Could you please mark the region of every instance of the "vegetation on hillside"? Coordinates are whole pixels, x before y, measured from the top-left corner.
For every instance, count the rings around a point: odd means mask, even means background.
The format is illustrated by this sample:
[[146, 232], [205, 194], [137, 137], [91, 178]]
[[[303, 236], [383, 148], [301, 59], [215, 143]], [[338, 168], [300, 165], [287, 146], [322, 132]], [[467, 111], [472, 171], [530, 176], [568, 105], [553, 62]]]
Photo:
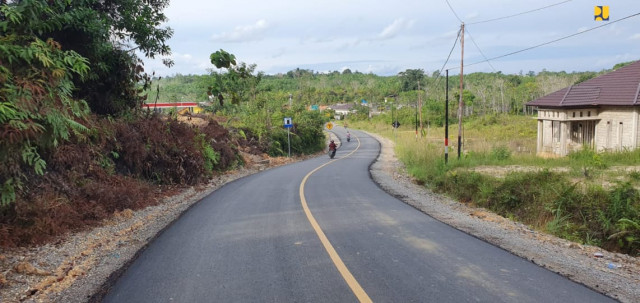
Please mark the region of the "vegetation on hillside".
[[[169, 1], [126, 0], [106, 2], [102, 1], [24, 0], [0, 4], [0, 163], [0, 246], [15, 246], [42, 243], [72, 230], [99, 223], [116, 212], [155, 204], [159, 195], [178, 186], [204, 184], [217, 173], [243, 165], [241, 152], [279, 156], [286, 154], [287, 134], [276, 121], [286, 116], [295, 117], [296, 125], [291, 131], [292, 154], [313, 153], [323, 148], [324, 138], [321, 130], [325, 117], [301, 107], [277, 106], [256, 102], [256, 87], [261, 75], [254, 75], [255, 65], [236, 64], [234, 56], [221, 50], [211, 58], [216, 67], [224, 67], [228, 70], [198, 89], [198, 93], [214, 95], [221, 101], [207, 109], [212, 113], [196, 117], [201, 123], [193, 124], [178, 122], [175, 112], [160, 116], [140, 109], [151, 83], [133, 49], [149, 57], [168, 54], [170, 50], [165, 42], [171, 35], [171, 29], [159, 26], [167, 19], [162, 12]], [[228, 62], [218, 65], [220, 56]], [[230, 102], [222, 102], [226, 96]]]

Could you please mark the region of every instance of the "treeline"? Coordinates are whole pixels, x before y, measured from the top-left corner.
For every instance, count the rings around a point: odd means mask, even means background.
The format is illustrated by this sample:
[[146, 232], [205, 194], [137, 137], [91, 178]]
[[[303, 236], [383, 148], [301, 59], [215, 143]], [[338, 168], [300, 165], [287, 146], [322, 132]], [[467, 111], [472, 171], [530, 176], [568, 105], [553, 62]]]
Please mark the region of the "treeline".
[[[388, 109], [393, 101], [397, 107], [415, 107], [419, 99], [423, 100], [424, 120], [441, 124], [444, 107], [446, 84], [445, 78], [436, 71], [430, 75], [421, 69], [409, 69], [394, 76], [381, 76], [356, 72], [347, 69], [342, 72], [321, 73], [303, 69], [295, 69], [284, 74], [272, 75], [260, 75], [260, 79], [252, 89], [252, 93], [247, 95], [239, 102], [270, 102], [284, 105], [291, 98], [293, 103], [306, 106], [315, 105], [327, 105], [341, 103], [352, 103], [359, 104], [364, 99], [376, 110]], [[464, 75], [464, 87], [463, 98], [465, 106], [465, 115], [481, 115], [498, 113], [527, 114], [525, 103], [560, 89], [592, 78], [608, 71], [592, 72], [553, 72], [544, 70], [536, 74], [532, 71], [525, 74], [475, 73]], [[220, 74], [215, 70], [206, 75], [175, 75], [170, 77], [155, 79], [152, 87], [148, 91], [148, 102], [208, 101], [207, 90]], [[459, 75], [449, 76], [449, 96], [451, 113], [457, 111], [457, 102], [459, 94]]]

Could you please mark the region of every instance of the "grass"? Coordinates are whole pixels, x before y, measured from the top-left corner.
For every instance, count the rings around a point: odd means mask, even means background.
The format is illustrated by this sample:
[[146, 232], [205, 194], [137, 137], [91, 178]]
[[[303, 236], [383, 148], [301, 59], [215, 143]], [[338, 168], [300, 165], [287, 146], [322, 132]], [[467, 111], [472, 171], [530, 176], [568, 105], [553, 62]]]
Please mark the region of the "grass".
[[532, 117], [514, 116], [491, 116], [466, 120], [464, 127], [463, 152], [458, 160], [457, 153], [457, 125], [450, 126], [450, 143], [448, 164], [444, 160], [444, 128], [430, 128], [424, 132], [425, 136], [416, 137], [413, 129], [400, 127], [395, 133], [387, 123], [365, 121], [349, 122], [351, 126], [379, 134], [396, 141], [396, 153], [413, 177], [432, 190], [448, 194], [462, 202], [484, 207], [504, 216], [566, 239], [583, 243], [597, 245], [607, 249], [638, 255], [640, 246], [640, 195], [637, 188], [640, 184], [640, 169], [627, 171], [627, 167], [638, 166], [640, 158], [640, 150], [614, 153], [596, 153], [587, 149], [561, 158], [546, 159], [535, 156], [536, 132], [536, 121]]

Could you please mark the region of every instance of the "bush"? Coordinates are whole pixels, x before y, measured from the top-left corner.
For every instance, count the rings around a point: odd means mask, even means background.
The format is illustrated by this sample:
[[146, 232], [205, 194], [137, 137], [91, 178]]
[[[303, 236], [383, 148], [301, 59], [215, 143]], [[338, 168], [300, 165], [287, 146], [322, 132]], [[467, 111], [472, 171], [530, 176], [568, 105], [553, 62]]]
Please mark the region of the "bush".
[[[0, 190], [14, 195], [15, 202], [0, 208], [0, 246], [16, 246], [42, 243], [68, 231], [98, 224], [104, 219], [110, 217], [114, 212], [126, 209], [138, 209], [156, 203], [157, 185], [193, 185], [206, 181], [215, 170], [225, 170], [239, 162], [237, 150], [228, 131], [213, 121], [201, 129], [156, 116], [137, 118], [132, 116], [127, 119], [98, 119], [94, 116], [87, 124], [92, 124], [86, 136], [77, 134], [54, 149], [42, 154], [43, 160], [47, 162], [47, 172], [43, 177], [31, 170], [23, 171], [23, 186], [1, 186]], [[6, 175], [0, 174], [3, 180]]]
[[511, 153], [507, 146], [499, 146], [498, 147], [494, 147], [491, 152], [491, 158], [498, 161], [501, 161], [509, 159], [511, 157]]

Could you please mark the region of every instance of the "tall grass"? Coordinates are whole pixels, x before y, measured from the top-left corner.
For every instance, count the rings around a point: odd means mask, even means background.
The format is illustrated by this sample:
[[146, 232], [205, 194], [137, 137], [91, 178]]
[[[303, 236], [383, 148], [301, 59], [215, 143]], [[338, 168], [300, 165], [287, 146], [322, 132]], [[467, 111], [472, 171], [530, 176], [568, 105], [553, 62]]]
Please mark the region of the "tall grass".
[[[583, 150], [562, 158], [544, 159], [535, 156], [536, 128], [535, 120], [530, 117], [502, 116], [492, 116], [469, 121], [464, 126], [465, 131], [464, 150], [458, 158], [456, 145], [450, 147], [448, 164], [444, 159], [444, 128], [431, 128], [426, 137], [416, 138], [414, 131], [401, 128], [394, 133], [387, 124], [364, 122], [352, 123], [352, 127], [356, 127], [380, 134], [396, 142], [396, 153], [412, 176], [434, 191], [445, 193], [463, 202], [484, 207], [504, 216], [517, 220], [532, 227], [570, 240], [594, 245], [635, 255], [639, 254], [640, 244], [640, 192], [632, 185], [640, 183], [640, 172], [631, 172], [626, 179], [620, 180], [607, 169], [614, 166], [639, 165], [640, 151], [631, 151], [615, 153], [596, 153], [591, 150]], [[476, 167], [524, 166], [533, 168], [522, 171], [513, 170], [502, 177], [475, 172]], [[457, 144], [457, 130], [455, 126], [450, 129], [450, 142]]]

